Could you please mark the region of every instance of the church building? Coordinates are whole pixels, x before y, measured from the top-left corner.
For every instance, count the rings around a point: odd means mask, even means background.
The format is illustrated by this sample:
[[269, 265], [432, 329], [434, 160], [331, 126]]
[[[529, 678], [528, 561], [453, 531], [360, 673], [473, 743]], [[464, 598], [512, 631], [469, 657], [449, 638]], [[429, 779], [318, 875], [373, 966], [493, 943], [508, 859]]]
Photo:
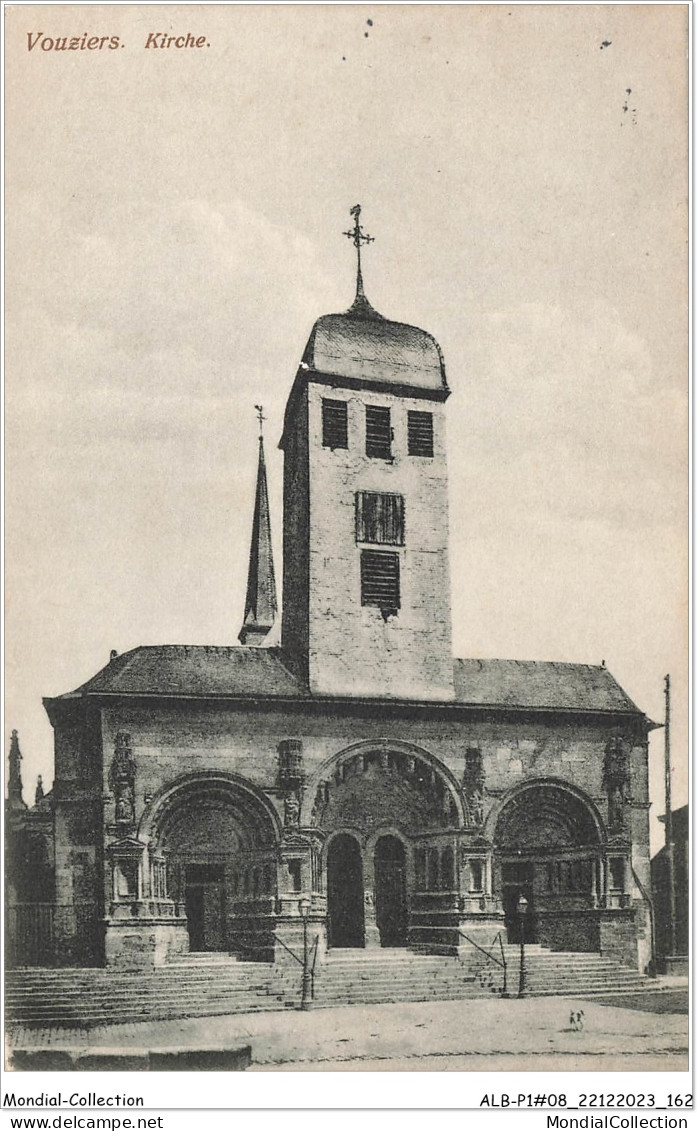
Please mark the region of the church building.
[[280, 445], [284, 459], [283, 588], [280, 647], [267, 644], [278, 615], [262, 435], [245, 609], [238, 643], [223, 647], [146, 645], [117, 656], [79, 688], [43, 702], [55, 732], [55, 782], [52, 790], [55, 960], [61, 964], [148, 969], [189, 952], [223, 952], [278, 963], [302, 936], [303, 918], [318, 939], [318, 962], [334, 949], [405, 948], [422, 953], [460, 956], [475, 944], [488, 948], [499, 931], [518, 941], [524, 896], [526, 940], [557, 951], [598, 952], [643, 971], [651, 957], [647, 734], [653, 725], [602, 665], [452, 658], [446, 420], [451, 381], [440, 346], [428, 332], [379, 315], [365, 296], [360, 263], [364, 234], [357, 206], [350, 236], [358, 254], [357, 293], [350, 310], [317, 318], [290, 387]]

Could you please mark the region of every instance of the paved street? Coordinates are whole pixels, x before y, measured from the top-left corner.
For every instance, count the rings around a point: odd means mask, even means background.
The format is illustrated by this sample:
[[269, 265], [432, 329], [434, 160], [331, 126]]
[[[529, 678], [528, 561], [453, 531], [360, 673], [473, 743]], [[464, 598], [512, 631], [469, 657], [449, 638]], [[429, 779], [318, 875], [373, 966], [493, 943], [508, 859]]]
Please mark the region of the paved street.
[[[688, 989], [674, 986], [670, 989], [624, 999], [583, 1000], [562, 998], [500, 999], [351, 1006], [304, 1012], [293, 1011], [127, 1024], [86, 1031], [24, 1029], [14, 1034], [15, 1047], [58, 1047], [112, 1049], [218, 1047], [252, 1044], [252, 1071], [277, 1069], [450, 1070], [611, 1070], [687, 1070], [688, 1019], [685, 1013]], [[584, 1010], [584, 1031], [576, 1033], [568, 1022], [572, 1010]]]

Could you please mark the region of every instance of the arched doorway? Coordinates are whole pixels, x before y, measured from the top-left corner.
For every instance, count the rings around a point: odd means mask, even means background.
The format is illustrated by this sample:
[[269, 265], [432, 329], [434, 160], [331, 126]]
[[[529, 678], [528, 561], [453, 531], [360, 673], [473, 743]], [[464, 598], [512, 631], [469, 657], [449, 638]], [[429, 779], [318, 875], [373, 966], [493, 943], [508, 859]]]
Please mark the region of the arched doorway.
[[357, 948], [364, 946], [364, 903], [362, 857], [359, 844], [355, 838], [347, 834], [339, 834], [330, 843], [327, 855], [327, 885], [328, 941], [331, 947]]
[[[519, 942], [523, 929], [526, 942], [538, 942], [556, 949], [592, 950], [597, 948], [597, 924], [587, 913], [597, 905], [598, 878], [601, 860], [601, 837], [598, 821], [589, 801], [564, 786], [546, 782], [535, 782], [518, 791], [504, 803], [495, 826], [495, 888], [502, 902], [509, 942]], [[523, 919], [517, 910], [521, 895], [527, 900], [527, 911]]]
[[407, 920], [406, 867], [404, 846], [396, 836], [384, 835], [379, 838], [376, 844], [374, 857], [376, 918], [382, 947], [394, 947], [405, 946], [407, 942]]
[[[463, 826], [464, 814], [458, 786], [447, 768], [428, 752], [403, 742], [384, 739], [358, 743], [327, 761], [316, 778], [310, 823], [325, 836], [328, 849], [338, 837], [348, 837], [356, 844], [345, 848], [346, 860], [340, 860], [338, 847], [324, 855], [330, 924], [329, 935], [330, 945], [377, 947], [407, 945], [407, 938], [422, 946], [452, 945], [453, 878], [445, 891], [438, 881], [431, 888], [422, 874], [420, 885], [415, 878], [420, 846], [451, 854], [451, 864], [444, 874], [454, 877], [451, 834]], [[342, 889], [352, 901], [363, 900], [357, 913], [361, 933], [346, 924], [347, 911], [340, 907]]]
[[166, 861], [167, 895], [185, 909], [190, 951], [217, 951], [240, 950], [246, 954], [259, 945], [259, 931], [268, 933], [276, 890], [276, 831], [271, 815], [252, 787], [226, 776], [209, 774], [175, 783], [155, 804], [147, 822], [151, 858], [163, 857]]

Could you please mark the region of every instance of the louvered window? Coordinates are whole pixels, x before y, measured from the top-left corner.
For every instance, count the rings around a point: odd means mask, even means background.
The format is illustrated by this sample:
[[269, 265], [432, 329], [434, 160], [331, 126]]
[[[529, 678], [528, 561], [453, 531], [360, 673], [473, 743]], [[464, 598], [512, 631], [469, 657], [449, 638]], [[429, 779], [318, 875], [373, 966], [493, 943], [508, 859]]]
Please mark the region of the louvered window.
[[392, 434], [389, 408], [377, 406], [366, 406], [366, 455], [373, 458], [386, 459], [392, 459]]
[[322, 406], [323, 446], [333, 449], [348, 449], [347, 412], [347, 402], [323, 398]]
[[363, 550], [361, 554], [361, 604], [377, 606], [385, 613], [398, 611], [400, 605], [400, 571], [398, 554], [383, 551]]
[[405, 540], [404, 499], [402, 495], [367, 492], [357, 492], [355, 497], [356, 513], [356, 541], [361, 542], [402, 546]]
[[431, 413], [419, 411], [408, 411], [408, 452], [409, 456], [433, 457], [434, 452], [433, 435], [433, 417]]

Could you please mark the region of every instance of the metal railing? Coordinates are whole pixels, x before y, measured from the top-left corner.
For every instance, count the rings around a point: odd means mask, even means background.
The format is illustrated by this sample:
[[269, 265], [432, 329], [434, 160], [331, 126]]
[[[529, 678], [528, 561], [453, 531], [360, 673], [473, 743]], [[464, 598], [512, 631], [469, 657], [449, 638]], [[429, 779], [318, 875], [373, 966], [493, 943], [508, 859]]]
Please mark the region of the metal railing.
[[[462, 931], [458, 930], [459, 935], [485, 957], [488, 963], [492, 963], [503, 970], [503, 984], [499, 987], [494, 985], [490, 970], [485, 967], [478, 970], [475, 976], [480, 980], [480, 984], [488, 986], [493, 992], [499, 992], [502, 997], [508, 997], [508, 970], [503, 943], [502, 932], [497, 933], [487, 950]], [[483, 980], [482, 972], [486, 969], [489, 979], [488, 983]], [[500, 959], [493, 952], [498, 942], [500, 952]]]
[[56, 922], [57, 915], [63, 917], [58, 933], [63, 942], [66, 952], [71, 954], [73, 961], [94, 959], [96, 943], [97, 917], [96, 905], [91, 901], [79, 901], [68, 904], [49, 902], [16, 902], [6, 904], [5, 935], [5, 954], [8, 968], [35, 966], [49, 966], [55, 964], [57, 947]]
[[[300, 956], [279, 937], [272, 931], [268, 936], [281, 945], [286, 952], [300, 965], [303, 971], [303, 984], [309, 975], [310, 1001], [314, 1001], [315, 993], [315, 971], [318, 953], [320, 935], [316, 934], [308, 954], [307, 964], [304, 958]], [[259, 947], [258, 943], [254, 946], [238, 941], [245, 938], [250, 939], [250, 935], [236, 934], [234, 940], [234, 945], [251, 954], [258, 951]]]
[[6, 923], [6, 960], [9, 967], [49, 965], [53, 960], [55, 950], [54, 933], [54, 917], [55, 909], [54, 904], [22, 903], [8, 905]]

